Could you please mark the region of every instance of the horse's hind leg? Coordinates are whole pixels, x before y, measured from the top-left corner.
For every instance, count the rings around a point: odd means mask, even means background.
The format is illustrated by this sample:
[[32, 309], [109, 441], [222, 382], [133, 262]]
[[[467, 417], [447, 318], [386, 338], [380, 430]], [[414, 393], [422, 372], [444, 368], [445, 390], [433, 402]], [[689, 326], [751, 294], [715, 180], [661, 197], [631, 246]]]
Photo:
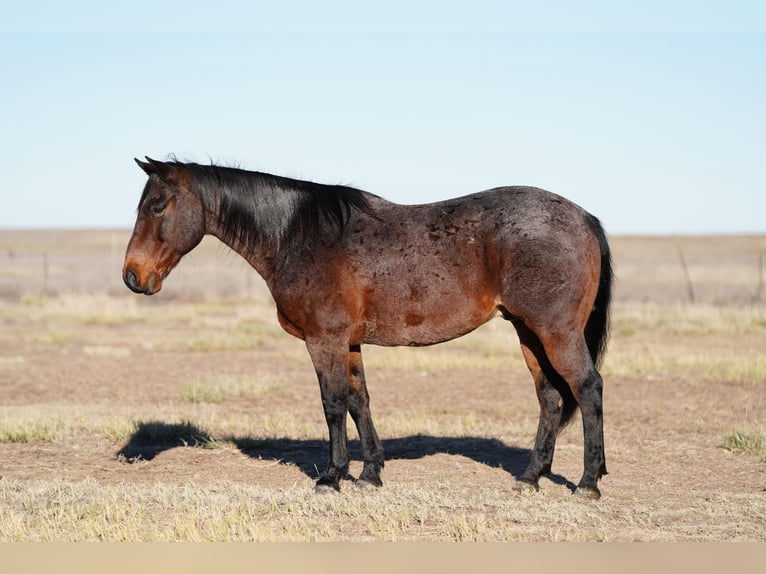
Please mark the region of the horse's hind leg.
[[360, 346], [355, 344], [349, 348], [349, 411], [358, 431], [361, 444], [364, 466], [356, 485], [362, 487], [382, 487], [380, 473], [384, 465], [384, 455], [382, 446], [374, 427], [369, 406], [369, 395], [367, 391]]
[[[573, 400], [568, 388], [556, 388], [545, 374], [550, 368], [538, 338], [521, 321], [513, 321], [520, 338], [523, 355], [534, 380], [540, 409], [539, 422], [534, 448], [527, 468], [517, 481], [513, 488], [520, 492], [533, 489], [538, 491], [538, 482], [540, 477], [551, 472], [557, 434], [562, 424], [562, 417], [569, 418]], [[568, 395], [565, 402], [562, 392]], [[556, 374], [548, 372], [552, 377]]]
[[597, 486], [598, 480], [607, 473], [605, 461], [603, 429], [603, 401], [602, 397], [603, 381], [592, 360], [583, 335], [575, 332], [557, 332], [539, 336], [552, 367], [567, 383], [582, 412], [584, 440], [584, 472], [575, 492], [578, 496], [597, 499], [601, 496]]

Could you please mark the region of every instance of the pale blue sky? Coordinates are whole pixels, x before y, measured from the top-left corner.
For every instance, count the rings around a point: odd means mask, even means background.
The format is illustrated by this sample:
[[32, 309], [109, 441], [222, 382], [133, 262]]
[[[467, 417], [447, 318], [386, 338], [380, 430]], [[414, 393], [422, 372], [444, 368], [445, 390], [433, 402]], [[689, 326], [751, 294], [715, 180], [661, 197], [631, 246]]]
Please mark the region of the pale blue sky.
[[766, 233], [766, 32], [766, 2], [725, 2], [720, 10], [699, 9], [696, 2], [605, 2], [547, 3], [537, 8], [514, 2], [431, 2], [222, 2], [182, 2], [175, 8], [137, 1], [114, 6], [104, 2], [26, 2], [3, 8], [0, 38], [0, 158], [0, 228], [81, 227], [98, 228], [131, 227], [145, 178], [131, 158], [145, 156], [227, 164], [327, 183], [348, 183], [402, 203], [435, 201], [500, 185], [536, 185], [570, 197], [601, 218], [610, 233]]

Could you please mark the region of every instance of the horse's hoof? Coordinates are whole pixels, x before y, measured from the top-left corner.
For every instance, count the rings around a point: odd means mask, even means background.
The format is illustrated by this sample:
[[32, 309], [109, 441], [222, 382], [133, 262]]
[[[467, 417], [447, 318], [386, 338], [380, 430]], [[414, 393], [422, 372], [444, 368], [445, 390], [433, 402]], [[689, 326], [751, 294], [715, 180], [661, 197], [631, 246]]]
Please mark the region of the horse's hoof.
[[364, 479], [360, 479], [355, 482], [355, 485], [358, 489], [363, 490], [371, 491], [380, 488], [383, 484], [376, 484]]
[[595, 487], [586, 487], [578, 486], [573, 495], [582, 500], [599, 500], [601, 496], [599, 489]]
[[321, 483], [317, 483], [314, 488], [315, 494], [322, 495], [332, 495], [337, 494], [340, 490], [339, 486], [335, 486], [331, 484]]
[[517, 480], [512, 487], [512, 491], [518, 494], [534, 493], [539, 491], [539, 487], [538, 484], [525, 481], [521, 480]]

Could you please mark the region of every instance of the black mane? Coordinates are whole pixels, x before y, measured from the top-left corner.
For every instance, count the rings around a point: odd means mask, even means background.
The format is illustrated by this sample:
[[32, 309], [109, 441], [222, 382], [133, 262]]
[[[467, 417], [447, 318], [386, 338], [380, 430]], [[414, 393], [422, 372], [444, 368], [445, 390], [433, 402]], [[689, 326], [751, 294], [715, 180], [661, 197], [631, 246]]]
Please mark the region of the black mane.
[[345, 186], [321, 184], [235, 168], [174, 162], [186, 168], [191, 177], [192, 190], [198, 194], [206, 208], [218, 214], [220, 228], [226, 239], [239, 242], [251, 249], [265, 242], [277, 247], [283, 243], [303, 242], [310, 243], [326, 230], [328, 224], [336, 230], [338, 238], [342, 235], [354, 209], [375, 216], [364, 191]]

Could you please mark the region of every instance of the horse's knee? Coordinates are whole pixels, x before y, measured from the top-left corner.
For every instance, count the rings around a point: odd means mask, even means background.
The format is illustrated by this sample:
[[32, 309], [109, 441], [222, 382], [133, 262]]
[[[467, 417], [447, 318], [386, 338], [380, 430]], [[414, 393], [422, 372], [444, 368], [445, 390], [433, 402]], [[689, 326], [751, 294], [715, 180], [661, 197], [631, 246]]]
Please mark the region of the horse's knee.
[[564, 400], [560, 392], [549, 382], [546, 380], [541, 384], [537, 384], [536, 388], [538, 400], [540, 404], [541, 410], [545, 411], [546, 413], [555, 414], [561, 411], [564, 405]]
[[580, 381], [575, 396], [583, 412], [591, 411], [600, 416], [603, 409], [603, 379], [594, 367], [590, 374]]

